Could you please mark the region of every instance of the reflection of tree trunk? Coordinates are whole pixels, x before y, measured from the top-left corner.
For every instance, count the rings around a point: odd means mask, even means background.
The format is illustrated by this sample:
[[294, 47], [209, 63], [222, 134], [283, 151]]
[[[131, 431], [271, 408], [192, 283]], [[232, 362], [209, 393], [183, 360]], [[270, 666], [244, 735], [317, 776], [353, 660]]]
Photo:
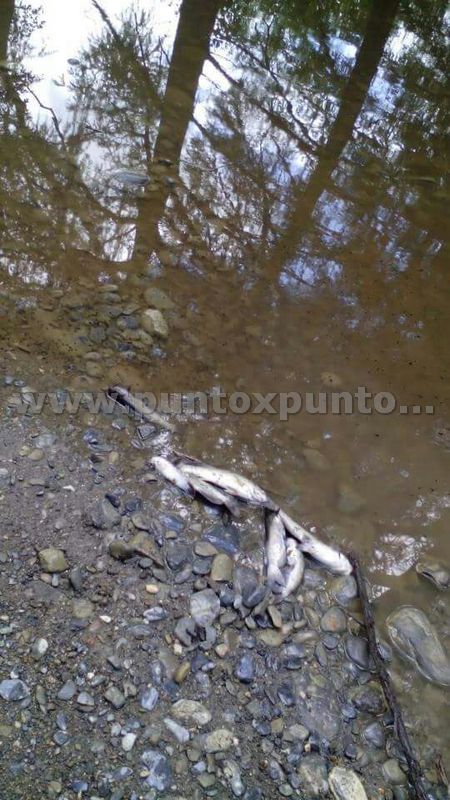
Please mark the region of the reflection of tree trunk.
[[[153, 163], [165, 159], [170, 160], [173, 169], [178, 169], [181, 154], [189, 123], [193, 116], [199, 80], [202, 73], [203, 65], [209, 54], [210, 39], [219, 9], [223, 4], [223, 0], [211, 0], [206, 3], [202, 0], [182, 0], [178, 25], [176, 33], [156, 144], [153, 156]], [[168, 185], [161, 185], [158, 191], [143, 198], [139, 205], [134, 252], [147, 255], [157, 242], [157, 228], [171, 190]]]
[[399, 0], [373, 0], [365, 34], [351, 75], [342, 93], [340, 108], [325, 147], [321, 150], [318, 164], [305, 188], [299, 188], [291, 209], [285, 231], [269, 255], [270, 262], [279, 269], [281, 263], [285, 263], [294, 257], [298, 249], [300, 239], [311, 222], [311, 216], [319, 198], [328, 185], [345, 147], [351, 138], [354, 127], [363, 107], [366, 97], [376, 73], [392, 28], [399, 4]]
[[9, 38], [12, 20], [14, 13], [14, 0], [0, 0], [0, 61], [6, 61], [7, 59], [8, 40]]

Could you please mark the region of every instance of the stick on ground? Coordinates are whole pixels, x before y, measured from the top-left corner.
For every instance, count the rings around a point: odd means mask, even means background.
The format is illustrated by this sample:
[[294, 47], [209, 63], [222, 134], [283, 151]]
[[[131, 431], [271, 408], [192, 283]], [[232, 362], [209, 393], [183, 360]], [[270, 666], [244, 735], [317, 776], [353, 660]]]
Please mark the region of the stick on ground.
[[374, 615], [368, 598], [366, 582], [359, 559], [351, 553], [349, 559], [353, 567], [363, 611], [364, 621], [367, 633], [369, 651], [375, 665], [386, 700], [394, 719], [394, 725], [396, 733], [407, 763], [409, 780], [416, 800], [428, 800], [428, 795], [425, 789], [423, 772], [413, 750], [403, 719], [401, 709], [395, 695], [390, 676], [379, 653], [376, 637]]

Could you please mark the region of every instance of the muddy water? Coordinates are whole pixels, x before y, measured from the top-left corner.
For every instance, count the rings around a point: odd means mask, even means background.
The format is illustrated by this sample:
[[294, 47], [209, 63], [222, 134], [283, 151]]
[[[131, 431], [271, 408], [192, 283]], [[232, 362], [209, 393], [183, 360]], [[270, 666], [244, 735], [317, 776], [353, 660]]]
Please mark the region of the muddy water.
[[[222, 390], [255, 393], [345, 391], [391, 392], [399, 406], [434, 406], [434, 413], [291, 414], [285, 422], [276, 414], [216, 414], [179, 419], [178, 440], [187, 451], [219, 463], [243, 467], [279, 495], [297, 515], [344, 546], [360, 550], [380, 592], [379, 619], [400, 602], [414, 602], [429, 612], [443, 635], [448, 631], [449, 602], [410, 570], [423, 551], [449, 563], [450, 488], [448, 483], [450, 452], [448, 325], [449, 312], [445, 138], [448, 89], [446, 85], [445, 4], [375, 0], [371, 3], [325, 4], [319, 17], [311, 5], [185, 1], [180, 4], [152, 2], [136, 6], [124, 0], [110, 0], [104, 7], [82, 0], [71, 8], [46, 0], [42, 3], [3, 3], [0, 15], [1, 152], [0, 343], [3, 365], [40, 389], [102, 388], [115, 381], [151, 393]], [[169, 339], [150, 343], [139, 330], [145, 290], [153, 286], [165, 291], [176, 305], [167, 315]], [[442, 703], [443, 692], [427, 687], [408, 672], [405, 679], [428, 703]], [[122, 173], [127, 170], [143, 176], [142, 186]]]

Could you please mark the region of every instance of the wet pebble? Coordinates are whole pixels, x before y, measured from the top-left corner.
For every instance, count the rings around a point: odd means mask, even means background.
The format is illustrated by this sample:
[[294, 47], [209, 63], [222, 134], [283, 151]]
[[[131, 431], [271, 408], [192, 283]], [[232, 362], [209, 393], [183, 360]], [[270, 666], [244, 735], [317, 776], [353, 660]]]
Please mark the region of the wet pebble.
[[369, 652], [367, 640], [361, 637], [352, 635], [348, 635], [345, 640], [345, 651], [350, 660], [358, 666], [362, 670], [369, 670]]
[[143, 692], [140, 699], [140, 704], [143, 709], [147, 711], [152, 711], [155, 707], [158, 701], [159, 693], [154, 687], [150, 687]]
[[342, 609], [337, 606], [333, 606], [326, 611], [322, 617], [320, 623], [320, 627], [324, 632], [333, 633], [341, 633], [345, 631], [347, 627], [347, 618]]
[[211, 624], [218, 618], [220, 611], [220, 602], [218, 597], [213, 590], [209, 589], [204, 590], [193, 594], [190, 599], [190, 611], [191, 615], [197, 624], [202, 626]]
[[64, 553], [62, 550], [51, 547], [45, 548], [39, 551], [38, 556], [42, 570], [49, 573], [59, 573], [65, 571], [69, 566]]
[[337, 766], [333, 768], [328, 777], [329, 785], [332, 793], [335, 800], [367, 800], [367, 796], [363, 785], [360, 779], [354, 771]]
[[169, 761], [167, 757], [161, 750], [151, 749], [146, 751], [142, 754], [141, 758], [148, 772], [145, 779], [147, 785], [161, 792], [168, 790], [172, 781], [172, 769]]

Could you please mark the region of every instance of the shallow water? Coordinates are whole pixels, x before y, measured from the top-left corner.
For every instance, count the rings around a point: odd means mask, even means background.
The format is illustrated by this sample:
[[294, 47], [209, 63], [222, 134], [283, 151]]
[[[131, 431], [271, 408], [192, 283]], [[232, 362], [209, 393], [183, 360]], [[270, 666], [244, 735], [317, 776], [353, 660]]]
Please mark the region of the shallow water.
[[[3, 2], [0, 18], [1, 235], [0, 254], [0, 354], [7, 370], [22, 365], [24, 378], [40, 389], [103, 388], [114, 381], [148, 393], [222, 390], [255, 393], [346, 391], [388, 392], [411, 413], [292, 414], [283, 422], [277, 413], [185, 415], [177, 425], [184, 450], [219, 464], [239, 466], [277, 494], [299, 518], [327, 532], [343, 548], [360, 550], [382, 597], [378, 609], [380, 621], [396, 604], [413, 602], [432, 615], [442, 635], [448, 632], [449, 600], [411, 570], [422, 552], [450, 563], [449, 408], [447, 203], [445, 136], [448, 104], [445, 38], [448, 28], [444, 2], [399, 4], [391, 0], [323, 6], [291, 3], [150, 2], [137, 7], [126, 0], [110, 0], [102, 7], [84, 0], [70, 6], [46, 0], [42, 3]], [[142, 293], [153, 284], [167, 293], [177, 306], [168, 314], [170, 338], [150, 346], [139, 334], [140, 313], [147, 307]], [[149, 179], [145, 186], [125, 184], [117, 171], [133, 170]], [[413, 679], [414, 691], [430, 693], [432, 705], [442, 703], [442, 692]], [[339, 500], [342, 485], [356, 492], [347, 511]], [[434, 406], [434, 413], [412, 414], [411, 406]], [[119, 286], [118, 294], [104, 290], [108, 282]], [[94, 350], [99, 361], [84, 360]]]

